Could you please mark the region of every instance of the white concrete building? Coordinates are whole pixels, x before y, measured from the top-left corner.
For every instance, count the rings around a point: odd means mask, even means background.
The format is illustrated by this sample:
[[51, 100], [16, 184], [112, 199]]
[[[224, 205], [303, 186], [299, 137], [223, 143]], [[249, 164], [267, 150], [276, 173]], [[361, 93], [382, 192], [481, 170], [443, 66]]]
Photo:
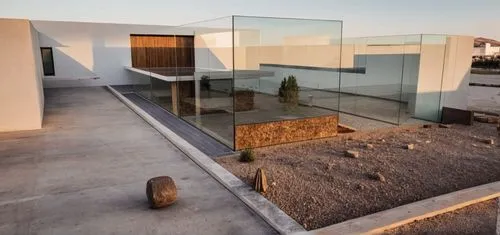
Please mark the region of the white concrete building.
[[[313, 37], [284, 37], [275, 44], [262, 45], [264, 31], [244, 29], [223, 33], [218, 27], [217, 32], [206, 31], [202, 34], [195, 34], [192, 29], [166, 26], [111, 24], [0, 19], [1, 43], [0, 66], [4, 72], [0, 76], [0, 131], [24, 130], [41, 128], [43, 117], [43, 88], [119, 85], [152, 85], [152, 78], [168, 81], [176, 81], [177, 76], [162, 75], [135, 65], [134, 53], [140, 58], [141, 52], [133, 52], [132, 35], [161, 36], [182, 35], [193, 38], [194, 56], [192, 63], [196, 70], [207, 67], [221, 71], [241, 70], [271, 72], [275, 75], [235, 81], [236, 86], [275, 96], [283, 77], [294, 73], [298, 78], [299, 87], [304, 90], [325, 89], [329, 91], [384, 100], [392, 100], [398, 103], [394, 111], [398, 118], [395, 122], [366, 112], [355, 114], [400, 125], [400, 103], [404, 103], [404, 111], [408, 117], [440, 122], [442, 107], [466, 110], [473, 38], [465, 36], [427, 35], [414, 35], [402, 36], [405, 40], [395, 42], [394, 37], [387, 37], [383, 40], [374, 38], [349, 39], [340, 44], [340, 38], [326, 37], [318, 34]], [[175, 82], [167, 93], [172, 97], [176, 96], [178, 87]], [[171, 48], [155, 48], [167, 55]], [[316, 106], [328, 108], [328, 104], [317, 103]], [[330, 77], [338, 80], [317, 79]], [[218, 88], [215, 81], [212, 88]], [[340, 111], [350, 112], [348, 108]], [[495, 50], [488, 47], [489, 52]]]
[[485, 43], [484, 46], [480, 47], [474, 47], [472, 56], [495, 56], [500, 55], [500, 46], [493, 46], [489, 43]]

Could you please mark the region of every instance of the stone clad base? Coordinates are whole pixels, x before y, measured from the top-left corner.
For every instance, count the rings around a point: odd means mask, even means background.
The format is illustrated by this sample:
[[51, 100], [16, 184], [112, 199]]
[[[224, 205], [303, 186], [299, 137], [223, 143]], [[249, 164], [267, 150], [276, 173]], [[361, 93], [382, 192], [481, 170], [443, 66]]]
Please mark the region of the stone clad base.
[[246, 148], [251, 148], [268, 146], [294, 142], [316, 139], [337, 136], [338, 115], [330, 115], [329, 116], [325, 116], [291, 120], [286, 120], [252, 124], [237, 125], [235, 135], [235, 149], [240, 150]]

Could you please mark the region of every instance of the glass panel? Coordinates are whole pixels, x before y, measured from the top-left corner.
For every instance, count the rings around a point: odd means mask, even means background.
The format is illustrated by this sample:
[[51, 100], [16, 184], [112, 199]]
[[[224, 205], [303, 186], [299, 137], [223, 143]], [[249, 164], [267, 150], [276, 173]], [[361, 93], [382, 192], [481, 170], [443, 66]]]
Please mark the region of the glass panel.
[[[179, 113], [180, 117], [232, 148], [234, 144], [233, 89], [233, 50], [232, 17], [226, 17], [213, 20], [194, 23], [181, 26], [176, 29], [177, 35], [192, 35], [194, 42], [194, 65], [191, 67], [177, 67], [177, 86]], [[176, 55], [181, 56], [180, 50]]]
[[409, 81], [416, 82], [415, 74], [418, 69], [419, 36], [415, 35], [404, 36], [387, 36], [346, 39], [343, 48], [342, 76], [340, 90], [341, 95], [340, 100], [340, 110], [346, 113], [394, 124], [399, 124], [401, 115], [404, 114], [406, 118], [411, 112], [407, 112], [408, 106], [408, 97], [411, 93], [412, 87]]
[[[235, 124], [259, 123], [272, 121], [296, 119], [329, 115], [338, 115], [338, 97], [341, 35], [342, 23], [337, 21], [275, 18], [234, 16], [234, 63]], [[298, 88], [296, 92], [284, 92], [280, 87], [284, 79], [295, 78]], [[288, 81], [289, 85], [293, 87], [295, 82]]]
[[415, 113], [416, 98], [419, 74], [420, 64], [420, 59], [421, 41], [422, 35], [408, 35], [410, 36], [405, 36], [404, 59], [402, 85], [401, 103], [399, 119], [399, 124], [405, 123], [410, 119], [414, 117]]
[[414, 117], [420, 119], [437, 122], [440, 122], [440, 113], [441, 91], [443, 76], [445, 57], [447, 50], [447, 36], [443, 35], [422, 35], [422, 39], [420, 57], [420, 67], [418, 85], [415, 100], [415, 106]]
[[[163, 108], [173, 113], [174, 113], [173, 109], [172, 98], [172, 84], [175, 84], [175, 76], [171, 76], [173, 81], [167, 81], [153, 77], [151, 79], [151, 100], [162, 107]], [[152, 73], [152, 75], [155, 75], [160, 73], [159, 71], [155, 71], [159, 73]]]
[[147, 75], [145, 74], [141, 74], [133, 72], [129, 72], [129, 73], [133, 73], [135, 80], [133, 87], [133, 89], [136, 93], [145, 98], [149, 100], [151, 100], [151, 81], [152, 79], [149, 71], [143, 71], [147, 73]]

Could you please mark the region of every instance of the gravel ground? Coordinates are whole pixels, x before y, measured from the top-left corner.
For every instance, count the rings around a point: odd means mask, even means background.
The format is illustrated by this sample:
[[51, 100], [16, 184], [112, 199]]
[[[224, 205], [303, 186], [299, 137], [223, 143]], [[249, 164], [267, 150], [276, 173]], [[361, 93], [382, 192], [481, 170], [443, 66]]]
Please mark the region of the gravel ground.
[[476, 204], [451, 212], [402, 226], [384, 233], [386, 235], [401, 235], [405, 234], [424, 235], [459, 234], [464, 235], [470, 234], [491, 235], [495, 235], [496, 230], [497, 208], [497, 204], [496, 200], [490, 200], [485, 202]]
[[[315, 229], [431, 197], [483, 184], [500, 180], [500, 147], [483, 143], [477, 138], [493, 138], [496, 145], [499, 141], [495, 125], [491, 124], [476, 123], [472, 126], [455, 125], [450, 128], [425, 128], [419, 127], [386, 129], [378, 131], [346, 134], [334, 138], [256, 149], [256, 160], [252, 163], [239, 163], [235, 157], [217, 158], [220, 164], [245, 181], [250, 184], [257, 168], [264, 167], [270, 188], [264, 195], [307, 229]], [[345, 149], [359, 151], [359, 158], [349, 158], [344, 156]], [[408, 144], [415, 144], [415, 148], [410, 150], [403, 148]], [[377, 180], [376, 173], [380, 174], [386, 179]], [[373, 149], [367, 148], [365, 144], [373, 144]]]

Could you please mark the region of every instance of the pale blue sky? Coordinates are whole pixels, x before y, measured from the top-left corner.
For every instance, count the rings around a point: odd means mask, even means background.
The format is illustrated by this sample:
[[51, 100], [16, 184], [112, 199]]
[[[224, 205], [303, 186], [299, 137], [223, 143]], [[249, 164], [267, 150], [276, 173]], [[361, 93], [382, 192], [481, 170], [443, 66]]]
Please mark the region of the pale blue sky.
[[248, 15], [307, 18], [338, 19], [344, 21], [344, 36], [367, 36], [424, 33], [435, 33], [458, 34], [489, 37], [500, 40], [500, 0], [345, 0], [175, 0], [25, 0], [0, 0], [0, 18], [23, 18], [45, 20], [80, 21], [172, 25], [176, 25], [190, 22], [235, 14]]

